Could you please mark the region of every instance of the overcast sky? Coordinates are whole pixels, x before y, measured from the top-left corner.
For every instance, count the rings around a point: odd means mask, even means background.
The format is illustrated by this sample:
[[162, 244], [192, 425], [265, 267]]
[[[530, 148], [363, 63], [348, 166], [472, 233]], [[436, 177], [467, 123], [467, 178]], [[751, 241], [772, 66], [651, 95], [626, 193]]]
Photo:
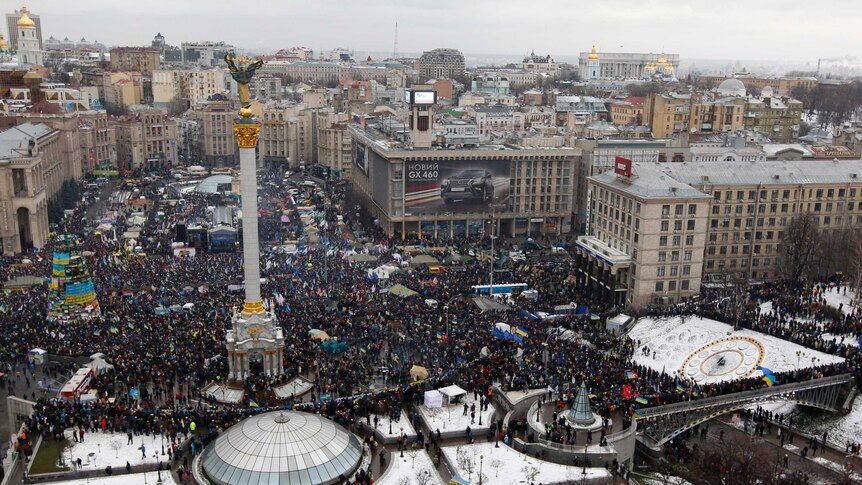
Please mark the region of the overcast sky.
[[396, 18], [399, 25], [399, 51], [418, 52], [436, 47], [455, 47], [468, 54], [522, 54], [530, 51], [555, 56], [575, 56], [595, 41], [600, 51], [655, 52], [663, 50], [680, 54], [683, 58], [799, 61], [816, 63], [817, 57], [862, 56], [862, 3], [857, 0], [830, 0], [820, 3], [809, 0], [726, 0], [719, 2], [680, 0], [597, 0], [586, 2], [575, 0], [290, 0], [83, 0], [74, 2], [54, 0], [32, 0], [27, 3], [31, 11], [41, 15], [44, 37], [98, 40], [107, 45], [147, 45], [159, 30], [173, 46], [189, 40], [222, 40], [247, 49], [272, 49], [302, 45], [317, 50], [341, 46], [360, 51], [392, 52]]

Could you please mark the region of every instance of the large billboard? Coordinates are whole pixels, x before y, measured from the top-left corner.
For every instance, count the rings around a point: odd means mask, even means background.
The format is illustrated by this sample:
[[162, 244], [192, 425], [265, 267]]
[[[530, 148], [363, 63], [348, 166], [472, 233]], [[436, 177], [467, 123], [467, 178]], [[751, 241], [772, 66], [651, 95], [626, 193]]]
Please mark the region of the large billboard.
[[368, 175], [368, 147], [362, 144], [358, 143], [355, 146], [355, 150], [354, 161], [356, 166], [366, 175]]
[[406, 163], [405, 211], [413, 214], [455, 212], [474, 212], [487, 210], [490, 204], [506, 204], [510, 194], [510, 160], [446, 160], [444, 161], [411, 161]]

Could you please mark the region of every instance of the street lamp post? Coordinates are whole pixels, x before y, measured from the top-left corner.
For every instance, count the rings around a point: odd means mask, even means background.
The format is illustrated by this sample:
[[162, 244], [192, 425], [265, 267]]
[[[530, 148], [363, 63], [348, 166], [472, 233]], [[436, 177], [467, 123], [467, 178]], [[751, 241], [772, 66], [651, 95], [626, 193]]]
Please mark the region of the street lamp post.
[[483, 474], [483, 455], [480, 455], [480, 462], [479, 481], [479, 485], [482, 485], [483, 483], [483, 477], [482, 472]]

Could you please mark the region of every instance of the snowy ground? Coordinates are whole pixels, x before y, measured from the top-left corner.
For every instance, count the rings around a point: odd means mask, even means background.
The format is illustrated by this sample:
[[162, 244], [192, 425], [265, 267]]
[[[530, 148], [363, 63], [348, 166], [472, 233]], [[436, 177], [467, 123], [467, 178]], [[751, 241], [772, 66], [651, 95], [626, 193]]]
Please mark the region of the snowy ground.
[[540, 389], [532, 389], [526, 392], [522, 391], [510, 391], [506, 393], [506, 395], [510, 402], [514, 404], [528, 397], [535, 396], [541, 396], [547, 394], [547, 388]]
[[691, 483], [681, 477], [670, 475], [662, 475], [658, 473], [651, 473], [648, 478], [637, 478], [638, 482], [644, 485], [692, 485]]
[[[410, 438], [415, 437], [416, 433], [406, 413], [402, 411], [400, 421], [392, 421], [391, 426], [392, 431], [390, 434], [389, 430], [390, 420], [388, 416], [378, 416], [379, 420], [377, 430], [385, 437], [396, 437], [400, 435], [402, 431]], [[372, 418], [372, 422], [371, 426], [373, 426], [373, 415]]]
[[822, 296], [826, 301], [828, 305], [837, 308], [843, 304], [842, 311], [845, 314], [851, 314], [857, 307], [851, 306], [851, 302], [855, 296], [855, 292], [851, 290], [847, 289], [846, 294], [844, 290], [839, 291], [839, 287], [835, 287], [825, 290]]
[[243, 399], [244, 391], [228, 387], [227, 387], [217, 383], [214, 383], [204, 389], [204, 394], [214, 397], [219, 402], [231, 404], [237, 404]]
[[279, 386], [273, 388], [275, 395], [281, 398], [285, 398], [302, 395], [314, 388], [314, 383], [303, 377], [298, 377], [283, 385]]
[[[581, 467], [561, 465], [528, 457], [502, 444], [496, 449], [494, 443], [478, 443], [456, 447], [443, 447], [443, 452], [461, 477], [473, 483], [479, 483], [478, 474], [480, 470], [480, 456], [482, 472], [485, 477], [481, 482], [498, 485], [518, 485], [531, 482], [536, 483], [551, 484], [576, 482], [584, 476]], [[586, 468], [587, 477], [592, 480], [606, 478], [609, 482], [611, 474], [603, 468]], [[527, 480], [527, 474], [534, 470], [538, 473], [531, 480]], [[459, 459], [459, 449], [462, 457]]]
[[[427, 485], [444, 485], [443, 481], [435, 469], [428, 454], [425, 450], [410, 450], [404, 452], [404, 457], [401, 458], [399, 452], [393, 451], [390, 455], [390, 460], [386, 471], [382, 477], [375, 481], [375, 485], [417, 485], [421, 483]], [[424, 474], [431, 479], [428, 481], [420, 481], [417, 477]]]
[[[651, 351], [649, 355], [645, 355], [639, 349], [635, 351], [634, 360], [638, 363], [656, 370], [672, 374], [681, 369], [689, 356], [699, 349], [707, 348], [696, 354], [704, 363], [695, 375], [685, 374], [699, 383], [708, 381], [719, 382], [738, 378], [737, 374], [731, 373], [723, 374], [717, 369], [708, 376], [701, 372], [705, 365], [712, 365], [711, 358], [716, 354], [716, 348], [706, 347], [722, 338], [733, 337], [753, 340], [760, 343], [763, 349], [762, 361], [760, 365], [776, 372], [790, 371], [799, 368], [811, 367], [813, 358], [816, 365], [828, 364], [842, 361], [842, 358], [816, 351], [775, 337], [744, 329], [734, 331], [732, 326], [716, 321], [688, 315], [683, 323], [682, 317], [674, 317], [658, 319], [646, 318], [639, 320], [633, 327], [629, 334], [630, 338], [640, 341], [641, 349], [645, 344]], [[755, 345], [749, 343], [744, 355], [731, 349], [725, 352], [730, 362], [740, 354], [739, 368], [753, 368], [757, 365], [748, 361], [757, 360], [758, 355], [750, 356], [748, 352], [759, 354]], [[758, 370], [751, 375], [762, 375]], [[654, 359], [652, 350], [657, 355]]]
[[[479, 402], [473, 400], [473, 393], [467, 393], [466, 400], [468, 406], [476, 402], [476, 415], [475, 422], [471, 424], [470, 411], [468, 410], [467, 416], [463, 416], [463, 404], [456, 404], [436, 409], [428, 409], [424, 405], [418, 406], [419, 411], [424, 417], [429, 426], [432, 431], [438, 429], [442, 432], [455, 430], [464, 431], [469, 425], [475, 437], [479, 431], [483, 431], [489, 429], [492, 422], [495, 409], [493, 405], [489, 404], [488, 409], [483, 413], [479, 412]], [[479, 425], [480, 415], [481, 414], [482, 426]]]
[[[167, 462], [168, 455], [161, 456], [161, 440], [159, 436], [154, 437], [150, 436], [138, 435], [133, 436], [133, 444], [127, 445], [127, 437], [125, 433], [85, 433], [83, 443], [76, 443], [72, 436], [73, 429], [67, 429], [65, 434], [71, 445], [64, 453], [65, 460], [71, 458], [75, 460], [81, 457], [83, 470], [96, 469], [102, 470], [110, 464], [116, 470], [125, 469], [126, 461], [133, 465], [144, 464], [156, 464], [160, 461]], [[145, 446], [146, 458], [142, 459], [142, 452], [140, 448], [142, 444]]]
[[[114, 475], [110, 477], [100, 477], [53, 482], [52, 483], [67, 485], [111, 485], [150, 484], [156, 484], [158, 477], [157, 472], [148, 472], [144, 473]], [[163, 485], [177, 485], [170, 473], [163, 471], [161, 475]]]

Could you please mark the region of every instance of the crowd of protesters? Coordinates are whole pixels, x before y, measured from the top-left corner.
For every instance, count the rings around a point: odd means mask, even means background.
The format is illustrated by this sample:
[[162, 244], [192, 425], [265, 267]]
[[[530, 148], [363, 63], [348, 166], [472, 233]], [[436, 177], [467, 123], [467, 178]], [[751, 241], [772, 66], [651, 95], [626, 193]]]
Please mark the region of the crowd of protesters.
[[[430, 370], [431, 385], [455, 383], [484, 396], [495, 382], [505, 391], [548, 387], [560, 402], [572, 403], [577, 386], [584, 381], [594, 396], [591, 402], [598, 414], [631, 416], [641, 405], [633, 397], [646, 397], [649, 406], [730, 393], [765, 386], [756, 378], [700, 386], [696, 395], [680, 393], [674, 376], [634, 364], [631, 356], [644, 344], [606, 331], [603, 322], [582, 314], [548, 322], [522, 318], [518, 311], [480, 311], [471, 298], [471, 286], [483, 283], [489, 264], [468, 256], [488, 249], [490, 240], [480, 235], [432, 238], [386, 236], [368, 213], [355, 208], [344, 186], [291, 194], [278, 172], [261, 173], [261, 233], [263, 291], [285, 332], [285, 375], [279, 378], [258, 374], [245, 382], [245, 397], [240, 406], [224, 406], [200, 392], [208, 382], [224, 381], [228, 371], [223, 339], [234, 309], [242, 305], [242, 252], [211, 254], [201, 250], [195, 257], [174, 257], [171, 246], [176, 224], [206, 217], [208, 207], [225, 202], [219, 196], [186, 194], [183, 203], [168, 203], [159, 184], [142, 185], [136, 193], [156, 202], [139, 239], [132, 248], [103, 231], [94, 231], [82, 205], [55, 231], [80, 235], [99, 301], [101, 316], [72, 322], [47, 319], [46, 287], [4, 292], [0, 357], [8, 370], [21, 369], [29, 349], [40, 347], [52, 354], [82, 356], [103, 352], [113, 368], [96, 376], [91, 386], [101, 399], [86, 403], [30, 394], [37, 404], [27, 428], [48, 438], [60, 437], [66, 429], [166, 436], [174, 456], [187, 469], [187, 456], [199, 452], [214, 433], [253, 413], [285, 406], [325, 414], [350, 427], [372, 414], [395, 414], [406, 405], [419, 402], [426, 384], [411, 385], [410, 367], [417, 364]], [[749, 297], [773, 300], [773, 310], [763, 313], [755, 303], [734, 314], [717, 298], [700, 300], [684, 306], [646, 309], [641, 313], [666, 316], [683, 312], [726, 321], [736, 317], [740, 325], [826, 352], [849, 357], [846, 362], [817, 368], [823, 376], [858, 370], [859, 348], [816, 335], [813, 330], [859, 336], [861, 316], [857, 313], [830, 320], [816, 290], [797, 297], [776, 285], [760, 287]], [[595, 300], [570, 277], [574, 272], [572, 260], [541, 260], [509, 261], [497, 268], [496, 281], [524, 282], [540, 293], [535, 301], [517, 301], [519, 308], [535, 311], [574, 301], [603, 318], [618, 310]], [[391, 274], [389, 282], [369, 277], [368, 270], [379, 264], [409, 262], [406, 246], [420, 246], [440, 260], [458, 254], [458, 262], [437, 273], [422, 265]], [[2, 258], [0, 281], [24, 275], [49, 275], [52, 244], [17, 258]], [[278, 250], [281, 240], [302, 240], [305, 229], [293, 209], [300, 198], [317, 210], [320, 241], [290, 255]], [[271, 387], [300, 376], [314, 382], [309, 396], [283, 400], [274, 395]], [[316, 328], [348, 346], [341, 354], [328, 354], [308, 333]], [[526, 335], [521, 343], [489, 336], [497, 321], [521, 328]], [[117, 234], [125, 232], [130, 211], [116, 208], [110, 218]], [[406, 299], [380, 290], [398, 282], [419, 293]], [[811, 370], [775, 373], [782, 383], [811, 377]], [[368, 253], [378, 258], [373, 265], [351, 262], [350, 254]], [[557, 326], [573, 331], [576, 338], [555, 338]], [[371, 384], [386, 375], [386, 390], [371, 391]], [[162, 315], [155, 309], [194, 304]], [[515, 242], [502, 241], [502, 249], [514, 249]], [[130, 397], [131, 388], [140, 390], [140, 397]], [[192, 422], [202, 431], [190, 432]]]

